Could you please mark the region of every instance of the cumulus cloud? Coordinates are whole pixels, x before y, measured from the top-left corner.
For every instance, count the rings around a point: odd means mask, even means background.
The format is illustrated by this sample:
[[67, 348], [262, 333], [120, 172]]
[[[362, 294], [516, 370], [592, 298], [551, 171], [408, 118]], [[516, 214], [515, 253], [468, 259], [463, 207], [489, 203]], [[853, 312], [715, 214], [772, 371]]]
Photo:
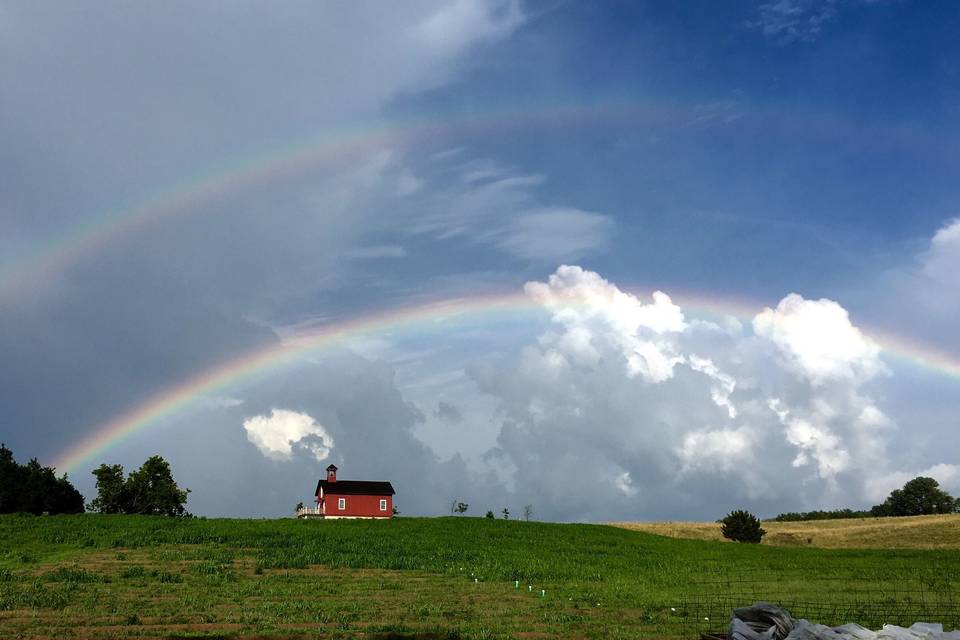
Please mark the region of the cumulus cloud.
[[551, 324], [511, 362], [472, 367], [468, 372], [483, 392], [496, 399], [502, 424], [496, 447], [489, 455], [512, 473], [517, 492], [542, 506], [541, 512], [577, 513], [579, 517], [710, 517], [716, 504], [746, 503], [765, 513], [793, 509], [862, 506], [875, 499], [875, 484], [903, 469], [887, 449], [895, 426], [868, 391], [870, 382], [885, 369], [878, 345], [853, 324], [844, 308], [832, 300], [808, 300], [791, 293], [774, 307], [760, 311], [749, 326], [691, 321], [666, 293], [654, 293], [649, 301], [626, 292], [595, 273], [576, 266], [562, 266], [545, 281], [529, 282], [524, 292], [550, 314]]
[[541, 345], [547, 347], [546, 360], [559, 367], [565, 363], [588, 365], [597, 363], [602, 347], [613, 347], [618, 351], [628, 376], [638, 376], [653, 382], [661, 382], [672, 377], [674, 366], [684, 360], [661, 335], [682, 331], [685, 326], [683, 313], [665, 293], [653, 292], [651, 303], [645, 303], [632, 294], [624, 292], [598, 275], [576, 266], [561, 265], [546, 283], [530, 282], [523, 288], [529, 297], [552, 312], [557, 330], [541, 337]]
[[333, 439], [324, 427], [308, 414], [284, 409], [272, 409], [269, 415], [259, 415], [250, 417], [244, 420], [243, 425], [248, 440], [257, 447], [264, 456], [277, 460], [291, 460], [296, 449], [307, 450], [318, 462], [327, 459], [335, 445]]
[[731, 470], [742, 465], [751, 464], [754, 436], [749, 429], [741, 427], [733, 429], [705, 429], [688, 432], [683, 438], [678, 454], [685, 469], [708, 468], [717, 468], [725, 470]]
[[711, 388], [711, 397], [717, 405], [726, 409], [730, 418], [733, 419], [737, 417], [737, 409], [729, 399], [736, 387], [736, 379], [722, 371], [708, 358], [703, 358], [691, 354], [687, 359], [690, 368], [705, 374], [716, 382]]
[[846, 378], [865, 381], [886, 370], [879, 357], [880, 347], [850, 322], [847, 311], [837, 303], [828, 299], [808, 300], [797, 294], [790, 294], [781, 300], [775, 309], [767, 308], [753, 319], [753, 328], [756, 334], [769, 339], [777, 345], [795, 371], [817, 385], [832, 379]]

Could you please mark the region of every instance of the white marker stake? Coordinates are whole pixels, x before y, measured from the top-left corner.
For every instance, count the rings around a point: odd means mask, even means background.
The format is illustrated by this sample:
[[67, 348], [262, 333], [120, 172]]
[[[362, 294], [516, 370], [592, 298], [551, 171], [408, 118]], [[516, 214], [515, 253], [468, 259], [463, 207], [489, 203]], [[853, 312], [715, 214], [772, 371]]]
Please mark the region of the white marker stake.
[[528, 585], [528, 592], [532, 592], [532, 585]]
[[515, 580], [515, 588], [519, 588], [519, 580]]
[[545, 597], [545, 591], [543, 588], [541, 591], [541, 597]]

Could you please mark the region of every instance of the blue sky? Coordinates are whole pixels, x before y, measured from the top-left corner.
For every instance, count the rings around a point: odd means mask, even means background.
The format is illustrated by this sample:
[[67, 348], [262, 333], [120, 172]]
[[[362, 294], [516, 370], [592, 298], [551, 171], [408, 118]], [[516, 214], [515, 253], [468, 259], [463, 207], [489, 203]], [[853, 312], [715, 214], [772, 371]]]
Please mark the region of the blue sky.
[[[68, 471], [89, 500], [94, 495], [90, 469], [103, 461], [135, 466], [152, 453], [164, 455], [190, 488], [192, 510], [210, 515], [279, 516], [310, 495], [318, 471], [334, 460], [345, 477], [388, 476], [406, 513], [439, 514], [454, 497], [492, 509], [533, 504], [540, 517], [563, 520], [710, 518], [740, 505], [764, 512], [872, 504], [901, 481], [923, 471], [960, 493], [960, 447], [954, 444], [960, 405], [959, 378], [900, 358], [890, 347], [907, 342], [945, 362], [960, 362], [960, 190], [957, 186], [960, 100], [960, 11], [949, 4], [885, 0], [776, 0], [769, 2], [585, 3], [459, 2], [287, 4], [281, 12], [242, 2], [225, 8], [100, 2], [100, 9], [0, 2], [0, 171], [0, 273], [17, 293], [0, 298], [0, 435], [19, 457], [55, 463], [82, 438], [182, 381], [258, 347], [289, 341], [307, 329], [446, 298], [509, 294], [528, 302], [508, 312], [477, 314], [360, 336], [205, 396]], [[259, 176], [58, 261], [76, 233], [101, 215], [244, 164], [265, 167]], [[345, 145], [331, 160], [277, 175], [266, 163], [284, 148], [332, 139]], [[35, 276], [19, 269], [29, 254], [50, 260]]]

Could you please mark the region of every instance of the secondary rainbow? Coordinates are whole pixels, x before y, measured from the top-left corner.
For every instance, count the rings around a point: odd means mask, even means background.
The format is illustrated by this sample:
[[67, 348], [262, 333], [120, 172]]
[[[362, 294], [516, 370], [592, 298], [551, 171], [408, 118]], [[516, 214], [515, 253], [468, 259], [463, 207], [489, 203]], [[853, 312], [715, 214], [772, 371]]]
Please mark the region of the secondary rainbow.
[[459, 143], [470, 136], [509, 135], [554, 129], [600, 127], [627, 132], [634, 130], [658, 131], [658, 127], [684, 128], [712, 121], [723, 122], [732, 134], [742, 134], [745, 126], [753, 132], [779, 132], [786, 135], [822, 136], [836, 143], [848, 141], [857, 146], [880, 144], [923, 150], [929, 142], [920, 131], [903, 127], [870, 127], [829, 114], [804, 114], [785, 110], [776, 105], [737, 105], [738, 117], [713, 113], [702, 105], [677, 104], [661, 100], [646, 102], [616, 102], [570, 105], [509, 105], [467, 114], [428, 114], [377, 124], [364, 123], [334, 131], [305, 133], [290, 143], [259, 150], [253, 154], [238, 157], [129, 203], [84, 217], [82, 222], [0, 266], [0, 304], [26, 298], [28, 292], [46, 285], [84, 257], [94, 254], [125, 236], [161, 220], [211, 211], [204, 206], [262, 184], [302, 175], [311, 170], [340, 165], [382, 148], [409, 148], [418, 144], [438, 146]]
[[[53, 464], [62, 471], [74, 471], [83, 463], [93, 462], [94, 457], [142, 430], [188, 407], [203, 397], [279, 369], [310, 353], [368, 335], [447, 322], [460, 318], [482, 319], [483, 314], [500, 315], [510, 311], [534, 311], [541, 308], [521, 292], [444, 300], [405, 308], [388, 310], [328, 325], [308, 334], [299, 334], [291, 340], [251, 351], [184, 380], [155, 394], [143, 403], [99, 426], [57, 456]], [[886, 354], [940, 374], [960, 379], [960, 358], [883, 333], [867, 330], [867, 334], [879, 343]], [[732, 316], [747, 322], [764, 306], [732, 299], [719, 300], [708, 296], [680, 294], [673, 298], [689, 316]]]

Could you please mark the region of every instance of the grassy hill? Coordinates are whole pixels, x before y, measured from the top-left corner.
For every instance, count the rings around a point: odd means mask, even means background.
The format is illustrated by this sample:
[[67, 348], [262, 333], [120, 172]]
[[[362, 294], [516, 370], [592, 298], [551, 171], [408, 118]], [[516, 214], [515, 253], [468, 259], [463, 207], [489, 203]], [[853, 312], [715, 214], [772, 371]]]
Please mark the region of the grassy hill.
[[[522, 637], [617, 638], [691, 636], [704, 627], [724, 628], [730, 607], [764, 597], [822, 607], [813, 611], [823, 623], [856, 620], [870, 625], [947, 615], [943, 596], [960, 592], [960, 553], [942, 550], [845, 550], [775, 547], [674, 539], [600, 525], [570, 525], [464, 518], [400, 518], [389, 521], [332, 521], [189, 519], [86, 515], [50, 517], [0, 516], [0, 637], [231, 637], [244, 634], [384, 638], [392, 637], [473, 638]], [[919, 594], [926, 603], [937, 601], [940, 609], [917, 610]], [[866, 607], [862, 594], [882, 608]]]
[[[764, 522], [763, 527], [767, 532], [762, 544], [777, 546], [810, 546], [826, 548], [861, 548], [884, 549], [904, 548], [921, 549], [960, 549], [960, 514], [889, 518], [866, 518], [797, 522]], [[721, 541], [720, 527], [717, 523], [694, 522], [626, 523], [612, 523], [619, 527], [677, 538]]]

